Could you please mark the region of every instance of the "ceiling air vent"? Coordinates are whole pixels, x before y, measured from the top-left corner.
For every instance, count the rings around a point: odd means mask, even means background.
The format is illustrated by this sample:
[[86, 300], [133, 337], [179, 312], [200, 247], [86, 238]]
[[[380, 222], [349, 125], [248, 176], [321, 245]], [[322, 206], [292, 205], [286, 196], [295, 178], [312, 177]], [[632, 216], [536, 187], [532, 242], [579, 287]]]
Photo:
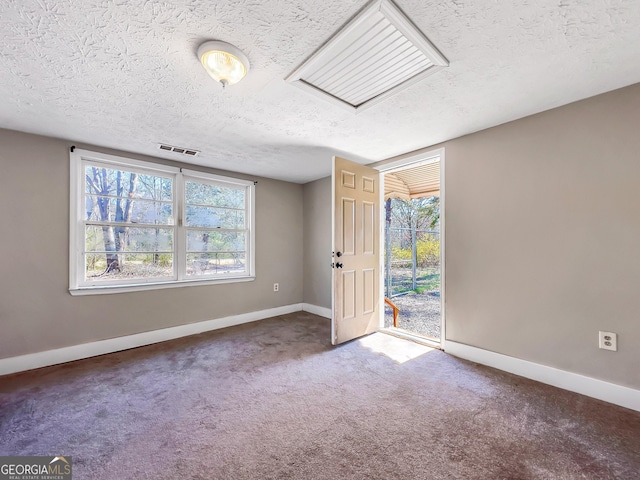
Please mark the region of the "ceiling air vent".
[[391, 0], [375, 0], [350, 21], [323, 46], [288, 77], [287, 81], [321, 98], [357, 111], [375, 104], [448, 65], [448, 61]]
[[199, 155], [199, 151], [182, 147], [178, 147], [165, 144], [158, 144], [159, 149], [162, 150], [171, 152], [190, 156], [194, 157]]

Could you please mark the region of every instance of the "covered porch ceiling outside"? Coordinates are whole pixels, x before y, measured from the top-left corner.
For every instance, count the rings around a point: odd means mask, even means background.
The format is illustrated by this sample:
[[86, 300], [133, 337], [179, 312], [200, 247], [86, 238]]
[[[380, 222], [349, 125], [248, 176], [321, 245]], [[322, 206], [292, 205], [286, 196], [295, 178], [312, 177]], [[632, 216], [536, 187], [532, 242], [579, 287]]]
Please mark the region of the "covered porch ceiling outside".
[[405, 200], [427, 197], [440, 196], [440, 160], [435, 161], [416, 166], [411, 166], [405, 169], [395, 171], [384, 174], [384, 196], [385, 200], [392, 198], [399, 198]]

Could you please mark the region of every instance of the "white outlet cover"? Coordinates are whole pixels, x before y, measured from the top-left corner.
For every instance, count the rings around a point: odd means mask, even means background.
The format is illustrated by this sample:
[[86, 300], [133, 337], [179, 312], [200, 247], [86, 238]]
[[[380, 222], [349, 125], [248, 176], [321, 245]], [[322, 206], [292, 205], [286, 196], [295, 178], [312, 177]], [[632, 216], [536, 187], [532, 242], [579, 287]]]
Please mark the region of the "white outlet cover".
[[599, 331], [599, 348], [608, 350], [617, 351], [617, 333]]

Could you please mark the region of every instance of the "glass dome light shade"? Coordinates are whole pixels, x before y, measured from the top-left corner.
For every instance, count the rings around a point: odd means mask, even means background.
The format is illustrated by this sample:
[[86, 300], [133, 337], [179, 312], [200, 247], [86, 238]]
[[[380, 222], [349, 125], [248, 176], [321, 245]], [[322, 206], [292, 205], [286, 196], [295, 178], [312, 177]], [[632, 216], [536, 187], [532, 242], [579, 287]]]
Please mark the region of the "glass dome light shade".
[[223, 86], [236, 84], [249, 72], [249, 62], [246, 56], [237, 48], [225, 42], [217, 41], [209, 41], [202, 44], [198, 50], [198, 56], [203, 66], [210, 76], [223, 85]]

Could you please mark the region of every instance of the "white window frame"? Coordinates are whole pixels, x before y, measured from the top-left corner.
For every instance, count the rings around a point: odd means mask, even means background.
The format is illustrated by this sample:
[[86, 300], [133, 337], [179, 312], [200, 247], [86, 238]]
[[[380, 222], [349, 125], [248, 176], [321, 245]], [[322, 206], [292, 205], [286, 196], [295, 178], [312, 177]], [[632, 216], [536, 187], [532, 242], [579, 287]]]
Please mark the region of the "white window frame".
[[[165, 288], [251, 281], [255, 279], [255, 187], [254, 182], [149, 162], [74, 148], [70, 153], [70, 203], [69, 292], [74, 295], [118, 293]], [[85, 163], [98, 164], [110, 168], [120, 168], [130, 171], [173, 178], [173, 201], [174, 225], [161, 225], [160, 228], [174, 228], [173, 262], [174, 274], [172, 278], [138, 279], [131, 281], [118, 280], [94, 282], [84, 280], [85, 276], [84, 254], [85, 246], [85, 212], [83, 212], [83, 199], [85, 195]], [[186, 276], [186, 236], [187, 228], [183, 225], [186, 209], [184, 185], [187, 180], [203, 181], [207, 183], [228, 185], [245, 188], [246, 272], [239, 274], [226, 274], [218, 276], [190, 277]]]

